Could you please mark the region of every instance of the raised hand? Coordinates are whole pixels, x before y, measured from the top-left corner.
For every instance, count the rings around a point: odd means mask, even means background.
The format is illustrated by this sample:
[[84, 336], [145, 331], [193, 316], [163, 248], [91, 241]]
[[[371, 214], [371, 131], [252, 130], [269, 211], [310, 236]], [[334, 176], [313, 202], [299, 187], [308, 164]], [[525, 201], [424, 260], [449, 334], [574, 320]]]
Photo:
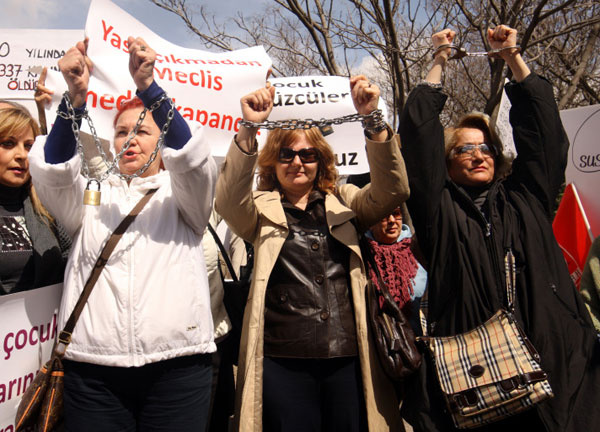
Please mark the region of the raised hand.
[[242, 113], [244, 120], [260, 123], [267, 120], [273, 108], [273, 101], [275, 93], [275, 87], [272, 87], [269, 83], [264, 87], [259, 89], [242, 97], [240, 101]]
[[128, 49], [130, 54], [129, 63], [129, 70], [136, 86], [139, 91], [144, 91], [151, 85], [154, 80], [153, 74], [154, 72], [154, 65], [156, 58], [156, 52], [140, 37], [136, 38], [130, 37], [128, 39]]
[[492, 29], [488, 29], [487, 34], [490, 47], [494, 50], [502, 49], [497, 55], [503, 59], [512, 71], [514, 79], [519, 82], [526, 78], [531, 72], [521, 56], [518, 48], [508, 49], [517, 45], [517, 30], [505, 25], [500, 25]]
[[358, 113], [362, 115], [366, 115], [377, 109], [378, 109], [378, 103], [380, 94], [380, 90], [377, 85], [370, 83], [368, 79], [363, 75], [359, 75], [350, 78], [350, 86], [353, 103]]
[[[452, 44], [456, 36], [456, 32], [450, 29], [445, 29], [432, 35], [432, 43], [435, 52], [438, 48], [443, 45]], [[451, 49], [447, 48], [436, 52], [435, 57], [441, 57], [445, 60], [447, 60], [451, 54]]]
[[34, 95], [34, 99], [38, 108], [44, 109], [51, 101], [52, 97], [53, 91], [45, 87], [45, 83], [47, 75], [48, 68], [44, 67], [41, 72], [38, 81]]
[[[499, 25], [493, 29], [489, 28], [487, 31], [488, 40], [492, 50], [496, 50], [504, 48], [513, 47], [517, 45], [517, 30], [504, 25]], [[505, 57], [511, 56], [518, 52], [518, 49], [509, 49], [500, 51], [499, 55], [504, 59], [506, 59]]]
[[90, 75], [92, 68], [92, 61], [87, 57], [88, 37], [84, 40], [77, 43], [75, 47], [71, 47], [58, 62], [59, 67], [67, 84], [72, 103], [74, 107], [80, 107], [84, 104], [86, 99]]
[[48, 68], [44, 67], [41, 72], [38, 81], [34, 94], [34, 98], [36, 105], [38, 113], [38, 117], [42, 134], [45, 135], [47, 134], [47, 127], [46, 122], [45, 107], [51, 102], [53, 91], [45, 87], [45, 83], [47, 75]]

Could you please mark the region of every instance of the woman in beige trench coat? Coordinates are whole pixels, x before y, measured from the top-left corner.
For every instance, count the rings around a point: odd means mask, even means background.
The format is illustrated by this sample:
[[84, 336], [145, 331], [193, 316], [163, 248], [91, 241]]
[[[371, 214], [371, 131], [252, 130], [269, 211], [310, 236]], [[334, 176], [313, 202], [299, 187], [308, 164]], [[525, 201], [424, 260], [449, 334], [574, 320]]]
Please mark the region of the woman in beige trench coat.
[[[365, 229], [379, 221], [408, 198], [409, 189], [398, 137], [386, 126], [379, 123], [365, 125], [367, 151], [371, 172], [371, 184], [360, 189], [352, 185], [335, 186], [337, 178], [331, 149], [316, 128], [306, 131], [272, 131], [260, 155], [257, 156], [256, 129], [242, 126], [233, 141], [218, 179], [215, 206], [234, 232], [255, 246], [255, 264], [252, 283], [244, 317], [237, 383], [235, 430], [247, 431], [296, 430], [343, 430], [398, 431], [403, 429], [394, 388], [380, 367], [366, 315], [365, 294], [366, 277], [353, 218], [358, 222], [359, 229]], [[343, 417], [358, 415], [354, 412], [342, 413], [333, 423], [325, 418], [337, 409], [329, 407], [317, 414], [320, 426], [307, 426], [311, 415], [300, 400], [295, 400], [296, 390], [286, 392], [284, 379], [290, 374], [274, 375], [275, 385], [268, 384], [267, 373], [295, 363], [298, 358], [301, 365], [317, 365], [317, 374], [326, 365], [351, 359], [356, 365], [356, 379], [360, 401], [358, 409], [361, 425], [347, 429]], [[267, 120], [273, 106], [274, 88], [267, 85], [241, 99], [243, 119], [258, 123]], [[368, 114], [377, 108], [380, 90], [362, 75], [350, 80], [353, 102], [359, 114]], [[304, 218], [320, 214], [324, 232], [299, 230]], [[251, 191], [257, 160], [259, 168], [259, 191]], [[326, 266], [322, 274], [314, 273], [313, 253], [321, 257], [317, 265]], [[346, 272], [339, 277], [340, 267]], [[330, 296], [320, 294], [328, 290]]]

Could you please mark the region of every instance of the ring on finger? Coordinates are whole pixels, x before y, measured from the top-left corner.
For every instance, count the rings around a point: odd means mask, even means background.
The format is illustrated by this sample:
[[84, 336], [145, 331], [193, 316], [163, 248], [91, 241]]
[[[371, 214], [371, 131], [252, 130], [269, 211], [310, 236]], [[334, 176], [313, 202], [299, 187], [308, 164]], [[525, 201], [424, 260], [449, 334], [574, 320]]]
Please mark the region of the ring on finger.
[[142, 51], [146, 51], [146, 46], [142, 45], [140, 47], [141, 52]]

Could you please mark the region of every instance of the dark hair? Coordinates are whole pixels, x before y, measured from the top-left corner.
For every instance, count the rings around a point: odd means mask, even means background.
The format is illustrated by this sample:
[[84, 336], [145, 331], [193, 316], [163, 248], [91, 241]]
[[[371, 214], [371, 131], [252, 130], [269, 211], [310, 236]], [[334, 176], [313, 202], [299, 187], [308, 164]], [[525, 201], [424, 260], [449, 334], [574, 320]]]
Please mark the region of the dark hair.
[[269, 132], [266, 142], [264, 146], [259, 153], [258, 158], [258, 172], [257, 189], [263, 191], [270, 191], [281, 187], [276, 176], [275, 167], [278, 162], [279, 152], [282, 147], [289, 147], [303, 134], [311, 145], [316, 148], [319, 154], [318, 159], [318, 172], [315, 180], [314, 187], [323, 192], [335, 193], [336, 188], [336, 184], [338, 176], [335, 166], [335, 159], [333, 151], [330, 146], [326, 141], [318, 128], [316, 127], [305, 130], [298, 129], [292, 130], [275, 129]]

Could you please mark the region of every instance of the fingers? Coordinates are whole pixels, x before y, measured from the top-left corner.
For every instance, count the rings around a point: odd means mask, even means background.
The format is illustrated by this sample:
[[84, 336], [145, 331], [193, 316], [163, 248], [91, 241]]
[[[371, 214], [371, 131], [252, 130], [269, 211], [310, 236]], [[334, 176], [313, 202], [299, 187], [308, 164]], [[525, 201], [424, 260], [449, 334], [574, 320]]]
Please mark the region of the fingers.
[[46, 80], [48, 68], [47, 67], [43, 67], [42, 71], [38, 80], [38, 87], [40, 86], [44, 86]]
[[140, 37], [135, 38], [130, 36], [127, 40], [127, 44], [130, 55], [129, 64], [130, 73], [139, 91], [145, 91], [153, 82], [154, 65], [156, 58], [156, 52], [151, 48], [148, 45], [144, 39]]
[[65, 75], [82, 76], [85, 70], [86, 65], [83, 54], [81, 52], [77, 47], [71, 47], [59, 61], [58, 64], [60, 69]]
[[374, 84], [370, 83], [368, 79], [363, 75], [359, 75], [357, 76], [351, 77], [350, 82], [351, 92], [353, 100], [355, 103], [355, 105], [363, 105], [367, 104], [372, 101], [379, 98], [380, 91], [378, 87]]
[[275, 87], [272, 86], [267, 82], [266, 86], [248, 94], [240, 100], [242, 111], [242, 117], [246, 120], [258, 123], [265, 121], [268, 117], [273, 108], [273, 104], [275, 93]]
[[242, 102], [255, 111], [259, 112], [268, 110], [272, 104], [275, 91], [275, 87], [264, 87], [253, 92], [247, 95], [242, 98]]
[[136, 63], [141, 64], [149, 61], [154, 62], [156, 55], [155, 51], [147, 44], [143, 38], [139, 37], [135, 38], [130, 36], [128, 39], [128, 49], [131, 57], [135, 59]]
[[497, 42], [506, 42], [514, 36], [516, 42], [517, 30], [510, 27], [506, 25], [499, 25], [494, 28], [489, 28], [487, 32], [488, 34], [488, 38], [492, 43], [492, 41]]
[[435, 50], [441, 45], [448, 44], [452, 44], [456, 36], [456, 32], [450, 29], [445, 29], [432, 35], [432, 42]]

